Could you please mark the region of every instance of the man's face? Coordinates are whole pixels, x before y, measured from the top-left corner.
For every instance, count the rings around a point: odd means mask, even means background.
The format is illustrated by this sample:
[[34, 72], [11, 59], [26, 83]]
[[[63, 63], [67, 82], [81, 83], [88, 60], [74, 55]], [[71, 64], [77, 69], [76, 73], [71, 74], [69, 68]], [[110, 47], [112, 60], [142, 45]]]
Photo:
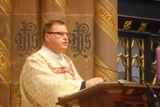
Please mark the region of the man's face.
[[54, 24], [56, 25], [53, 25], [50, 31], [50, 32], [45, 34], [45, 46], [49, 48], [49, 49], [55, 53], [59, 54], [60, 53], [64, 52], [68, 47], [68, 35], [67, 37], [68, 31], [65, 25], [58, 24]]

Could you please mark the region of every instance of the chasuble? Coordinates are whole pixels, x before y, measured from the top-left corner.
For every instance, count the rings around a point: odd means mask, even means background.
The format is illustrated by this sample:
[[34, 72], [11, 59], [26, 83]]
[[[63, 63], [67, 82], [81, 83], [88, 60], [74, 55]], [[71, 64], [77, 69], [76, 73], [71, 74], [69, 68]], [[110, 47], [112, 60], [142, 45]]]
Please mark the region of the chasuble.
[[83, 80], [78, 73], [75, 68], [70, 58], [67, 56], [63, 54], [56, 54], [52, 52], [47, 48], [45, 46], [41, 46], [43, 47], [37, 52], [33, 54], [26, 59], [26, 63], [24, 64], [20, 78], [20, 82], [21, 100], [21, 107], [61, 107], [55, 104], [58, 102], [58, 97], [64, 96], [70, 94], [71, 94], [80, 90], [81, 84]]

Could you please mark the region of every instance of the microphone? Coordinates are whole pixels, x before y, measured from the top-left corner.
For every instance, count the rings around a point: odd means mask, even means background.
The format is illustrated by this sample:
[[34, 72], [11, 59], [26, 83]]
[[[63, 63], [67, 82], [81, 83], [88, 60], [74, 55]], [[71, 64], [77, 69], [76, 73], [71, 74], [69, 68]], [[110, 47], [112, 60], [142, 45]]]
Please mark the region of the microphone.
[[[103, 69], [110, 70], [114, 72], [128, 76], [138, 79], [142, 81], [144, 81], [145, 84], [149, 90], [149, 91], [153, 97], [154, 98], [159, 102], [159, 100], [153, 89], [148, 85], [147, 81], [146, 81], [141, 78], [135, 76], [129, 75], [131, 74], [126, 74], [112, 69], [101, 66], [95, 63], [96, 66]], [[119, 81], [118, 80], [118, 82], [119, 82]]]

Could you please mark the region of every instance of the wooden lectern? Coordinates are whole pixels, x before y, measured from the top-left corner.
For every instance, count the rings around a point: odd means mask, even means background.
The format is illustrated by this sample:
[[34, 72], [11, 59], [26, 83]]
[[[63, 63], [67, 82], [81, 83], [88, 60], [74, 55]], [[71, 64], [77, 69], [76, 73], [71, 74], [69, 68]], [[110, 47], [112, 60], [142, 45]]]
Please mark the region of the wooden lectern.
[[[85, 89], [73, 94], [60, 98], [60, 101], [56, 104], [61, 105], [62, 105], [66, 107], [74, 106], [87, 107], [156, 107], [154, 103], [158, 101], [151, 95], [151, 93], [145, 84], [144, 85], [140, 84], [128, 83], [122, 83], [120, 84], [116, 82], [103, 82], [92, 87], [88, 88]], [[158, 98], [160, 95], [160, 86], [150, 86], [154, 91]]]

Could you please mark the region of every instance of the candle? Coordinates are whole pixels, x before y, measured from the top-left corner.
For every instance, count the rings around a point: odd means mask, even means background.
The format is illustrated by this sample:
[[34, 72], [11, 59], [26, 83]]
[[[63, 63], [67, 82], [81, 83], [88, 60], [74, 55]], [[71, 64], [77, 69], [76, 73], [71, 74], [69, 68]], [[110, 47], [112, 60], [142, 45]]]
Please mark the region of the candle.
[[[157, 47], [156, 50], [156, 70], [157, 78], [160, 79], [160, 47]], [[160, 81], [156, 80], [158, 81], [158, 84], [160, 84]]]

